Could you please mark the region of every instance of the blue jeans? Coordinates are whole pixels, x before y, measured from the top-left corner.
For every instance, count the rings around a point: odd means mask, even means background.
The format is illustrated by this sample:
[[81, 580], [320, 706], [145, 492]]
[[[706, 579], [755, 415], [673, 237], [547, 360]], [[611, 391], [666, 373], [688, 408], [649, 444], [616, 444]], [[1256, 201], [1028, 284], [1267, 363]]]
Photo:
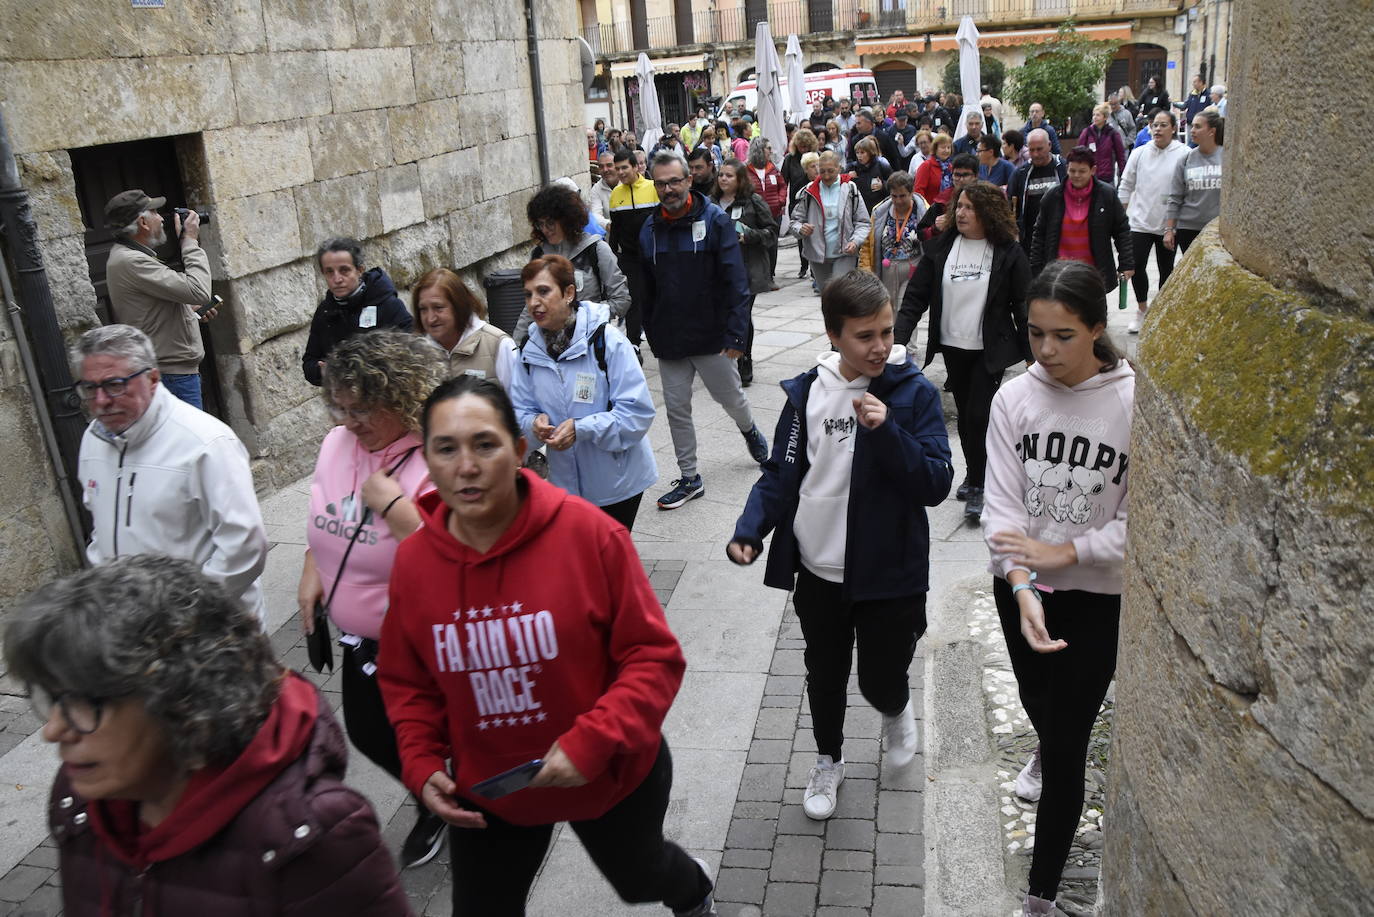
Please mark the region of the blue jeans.
[[199, 374], [178, 374], [164, 373], [160, 375], [162, 382], [170, 393], [187, 403], [199, 409], [203, 410], [200, 378]]

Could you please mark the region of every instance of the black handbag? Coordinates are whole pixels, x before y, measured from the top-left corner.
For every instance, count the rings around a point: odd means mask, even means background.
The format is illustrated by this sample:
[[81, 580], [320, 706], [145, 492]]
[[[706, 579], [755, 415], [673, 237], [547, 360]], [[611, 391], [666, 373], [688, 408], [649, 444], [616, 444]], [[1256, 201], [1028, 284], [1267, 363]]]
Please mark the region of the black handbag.
[[[315, 603], [313, 632], [307, 636], [307, 650], [310, 663], [321, 674], [327, 669], [332, 673], [334, 668], [333, 643], [331, 632], [328, 623], [328, 610], [331, 606], [333, 596], [339, 585], [348, 559], [362, 529], [367, 516], [370, 510], [364, 509], [360, 516], [351, 538], [339, 565], [339, 569], [329, 595], [322, 604], [317, 598]], [[414, 454], [418, 447], [411, 447], [387, 473], [389, 478]]]

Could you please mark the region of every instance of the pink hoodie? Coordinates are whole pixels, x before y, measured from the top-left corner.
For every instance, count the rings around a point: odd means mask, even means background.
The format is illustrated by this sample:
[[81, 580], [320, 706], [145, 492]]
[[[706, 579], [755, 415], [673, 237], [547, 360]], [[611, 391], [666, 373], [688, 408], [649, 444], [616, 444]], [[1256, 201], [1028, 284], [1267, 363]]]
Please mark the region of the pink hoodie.
[[[1126, 533], [1128, 462], [1135, 373], [1123, 360], [1117, 367], [1070, 388], [1054, 380], [1039, 364], [1000, 388], [993, 401], [986, 442], [988, 460], [982, 528], [984, 537], [1011, 530], [1051, 544], [1074, 543], [1079, 563], [1059, 571], [1037, 571], [1037, 585], [1107, 594], [1120, 594]], [[999, 577], [1023, 566], [991, 549], [990, 572]]]
[[[327, 600], [338, 574], [339, 568], [361, 511], [364, 525], [347, 560], [340, 585], [333, 597], [330, 613], [338, 630], [377, 640], [388, 605], [388, 585], [398, 543], [383, 520], [375, 518], [359, 495], [363, 483], [375, 470], [393, 468], [411, 448], [421, 446], [419, 436], [410, 432], [378, 452], [368, 452], [344, 426], [332, 428], [322, 444], [311, 485], [307, 542], [315, 560]], [[417, 447], [394, 475], [404, 494], [412, 500], [434, 489], [421, 451]]]

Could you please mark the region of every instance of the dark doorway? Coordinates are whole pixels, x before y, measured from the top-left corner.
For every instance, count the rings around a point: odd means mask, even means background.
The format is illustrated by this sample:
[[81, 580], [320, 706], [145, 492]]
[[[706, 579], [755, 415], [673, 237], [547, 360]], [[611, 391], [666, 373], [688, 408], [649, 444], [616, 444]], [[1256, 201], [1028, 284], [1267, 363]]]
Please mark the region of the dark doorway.
[[674, 8], [677, 44], [682, 45], [693, 44], [695, 40], [693, 26], [693, 17], [691, 0], [675, 0]]
[[1129, 86], [1136, 98], [1140, 97], [1144, 87], [1151, 76], [1159, 77], [1160, 85], [1164, 85], [1167, 54], [1166, 49], [1159, 45], [1144, 43], [1132, 43], [1119, 48], [1107, 71], [1105, 83], [1107, 93], [1116, 91], [1123, 85]]
[[901, 90], [907, 100], [919, 98], [916, 67], [905, 62], [887, 62], [873, 67], [879, 99], [884, 103], [891, 98], [894, 91]]
[[746, 40], [753, 41], [756, 36], [756, 27], [758, 23], [769, 21], [767, 0], [745, 0], [746, 32]]
[[[156, 254], [173, 269], [182, 269], [179, 244], [172, 236], [170, 207], [188, 206], [178, 153], [178, 138], [165, 137], [74, 149], [70, 150], [76, 193], [83, 217], [86, 258], [97, 299], [96, 311], [103, 324], [110, 324], [121, 320], [112, 310], [106, 285], [106, 264], [115, 238], [104, 226], [104, 208], [109, 199], [124, 189], [140, 188], [153, 197], [161, 196], [167, 198], [167, 216], [168, 241]], [[206, 412], [222, 417], [217, 366], [210, 336], [202, 325], [201, 333], [206, 355], [201, 367], [203, 404]]]
[[809, 30], [814, 33], [834, 31], [834, 9], [833, 0], [807, 0], [807, 5], [809, 21]]

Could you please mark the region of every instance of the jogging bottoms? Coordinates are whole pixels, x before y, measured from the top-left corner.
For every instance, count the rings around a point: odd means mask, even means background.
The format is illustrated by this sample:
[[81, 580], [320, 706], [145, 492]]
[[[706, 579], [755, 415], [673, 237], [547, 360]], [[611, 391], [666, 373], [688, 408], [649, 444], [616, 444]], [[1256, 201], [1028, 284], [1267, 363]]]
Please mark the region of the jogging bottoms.
[[910, 700], [908, 672], [919, 639], [926, 629], [926, 593], [892, 599], [846, 602], [841, 597], [842, 585], [822, 579], [804, 567], [799, 572], [793, 598], [804, 637], [807, 694], [818, 753], [839, 762], [843, 757], [843, 729], [847, 706], [848, 686], [856, 642], [858, 650], [858, 685], [863, 697], [882, 714], [892, 716], [901, 712]]
[[699, 374], [710, 396], [723, 407], [742, 434], [749, 432], [754, 426], [750, 405], [742, 389], [737, 362], [722, 354], [718, 353], [675, 360], [661, 359], [659, 365], [664, 405], [681, 477], [692, 478], [697, 474], [696, 436], [692, 418], [692, 399], [694, 378]]
[[[631, 903], [661, 902], [673, 909], [686, 911], [700, 904], [712, 890], [712, 882], [686, 852], [663, 837], [663, 824], [672, 785], [672, 761], [667, 742], [663, 739], [656, 762], [639, 787], [597, 819], [569, 823], [592, 861], [624, 901]], [[486, 828], [450, 828], [452, 883], [452, 912], [455, 917], [524, 917], [528, 894], [551, 841], [553, 824], [519, 827], [485, 811]]]
[[1019, 607], [1005, 578], [994, 578], [994, 595], [1022, 703], [1037, 733], [1041, 746], [1042, 791], [1037, 810], [1035, 844], [1029, 878], [1029, 894], [1048, 900], [1054, 899], [1084, 805], [1086, 755], [1093, 725], [1115, 671], [1121, 596], [1074, 590], [1039, 593], [1044, 604], [1046, 628], [1052, 638], [1066, 640], [1067, 648], [1043, 655], [1032, 650], [1021, 633]]

